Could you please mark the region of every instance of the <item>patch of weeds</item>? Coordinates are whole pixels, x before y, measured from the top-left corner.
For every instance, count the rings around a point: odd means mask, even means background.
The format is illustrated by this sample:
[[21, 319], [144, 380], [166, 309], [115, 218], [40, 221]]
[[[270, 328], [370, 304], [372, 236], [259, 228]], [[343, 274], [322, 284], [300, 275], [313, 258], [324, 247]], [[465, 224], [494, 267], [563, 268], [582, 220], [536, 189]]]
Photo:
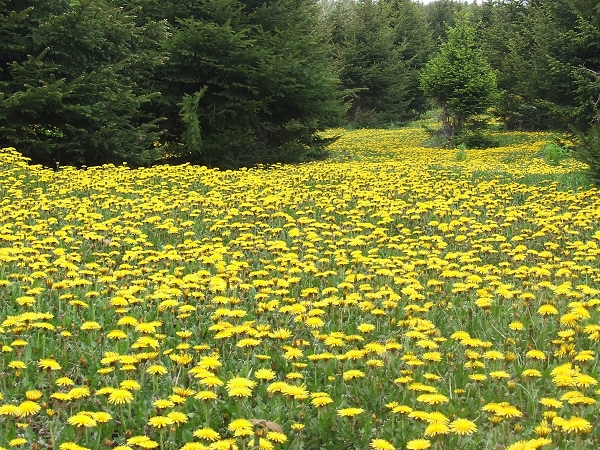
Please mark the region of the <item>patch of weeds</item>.
[[[506, 184], [515, 182], [530, 186], [542, 186], [555, 183], [557, 192], [585, 190], [589, 189], [593, 186], [593, 182], [586, 172], [579, 171], [575, 172], [556, 174], [549, 174], [529, 173], [518, 176], [502, 171], [491, 171], [480, 170], [472, 172], [472, 178], [473, 182], [490, 181], [496, 179], [502, 184]], [[516, 199], [516, 202], [522, 201], [524, 199]]]
[[463, 143], [464, 144], [460, 144], [457, 148], [457, 151], [455, 155], [455, 160], [458, 162], [464, 161], [468, 158], [467, 151], [467, 146]]
[[600, 123], [596, 123], [591, 128], [587, 134], [579, 134], [580, 145], [575, 154], [576, 159], [588, 165], [589, 167], [587, 174], [590, 180], [600, 187]]
[[456, 177], [461, 177], [463, 173], [461, 167], [450, 167], [446, 165], [431, 164], [426, 168], [431, 172], [436, 174], [439, 176], [448, 176], [453, 178]]
[[541, 154], [548, 164], [556, 166], [560, 164], [564, 160], [572, 157], [573, 151], [566, 146], [562, 146], [555, 142], [549, 142], [544, 145], [541, 151]]
[[538, 140], [553, 139], [553, 135], [546, 132], [537, 132], [535, 133], [522, 131], [506, 130], [499, 129], [493, 132], [494, 139], [499, 143], [499, 146], [504, 147], [537, 142]]

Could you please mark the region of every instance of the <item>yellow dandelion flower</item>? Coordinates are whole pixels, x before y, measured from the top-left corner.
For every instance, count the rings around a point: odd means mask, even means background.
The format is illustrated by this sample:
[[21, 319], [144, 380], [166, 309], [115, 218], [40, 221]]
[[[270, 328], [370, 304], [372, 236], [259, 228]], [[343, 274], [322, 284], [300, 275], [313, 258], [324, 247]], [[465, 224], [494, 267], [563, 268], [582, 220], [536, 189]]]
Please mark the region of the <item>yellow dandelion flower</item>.
[[314, 398], [311, 400], [311, 404], [316, 407], [322, 407], [333, 402], [333, 400], [328, 396], [330, 395], [322, 395], [324, 396], [319, 396]]
[[495, 411], [495, 415], [499, 417], [508, 418], [522, 417], [522, 413], [515, 407], [511, 405], [500, 405], [500, 407]]
[[187, 414], [184, 413], [179, 411], [172, 411], [167, 414], [167, 417], [173, 420], [173, 421], [176, 425], [180, 425], [188, 422], [188, 418]]
[[537, 378], [542, 377], [542, 373], [538, 370], [534, 369], [525, 369], [521, 374], [522, 377], [525, 378]]
[[291, 425], [292, 430], [298, 432], [302, 431], [305, 427], [305, 424], [295, 423]]
[[163, 375], [167, 373], [168, 373], [168, 371], [164, 366], [157, 364], [149, 366], [146, 370], [146, 372], [152, 375]]
[[120, 340], [122, 339], [126, 339], [128, 335], [124, 331], [116, 329], [117, 330], [112, 330], [106, 334], [106, 337], [110, 339]]
[[237, 437], [253, 435], [254, 433], [254, 425], [248, 420], [239, 418], [241, 419], [236, 419], [231, 422], [228, 426], [228, 430], [232, 432]]
[[141, 389], [141, 385], [136, 381], [135, 380], [127, 379], [128, 380], [124, 380], [120, 383], [120, 387], [127, 390], [132, 391], [138, 391]]
[[92, 418], [97, 421], [95, 422], [102, 423], [106, 423], [113, 419], [112, 418], [112, 417], [109, 413], [100, 411], [101, 412], [95, 412], [92, 414]]
[[27, 366], [23, 361], [17, 360], [13, 360], [8, 363], [8, 367], [14, 369], [26, 369], [27, 367]]
[[441, 435], [449, 434], [451, 430], [447, 424], [443, 422], [430, 422], [424, 432], [424, 436], [429, 437], [435, 437]]
[[204, 428], [193, 431], [193, 436], [207, 441], [213, 442], [217, 441], [221, 438], [220, 434], [211, 428]]
[[545, 353], [539, 350], [531, 350], [526, 353], [527, 358], [528, 357], [534, 359], [540, 360], [544, 360], [547, 358], [546, 357]]
[[20, 408], [16, 405], [10, 404], [0, 405], [0, 416], [20, 416], [21, 412]]
[[212, 387], [223, 386], [225, 383], [217, 377], [212, 376], [210, 377], [206, 377], [199, 380], [200, 384], [210, 387]]
[[565, 421], [560, 425], [563, 431], [567, 433], [580, 433], [585, 434], [591, 432], [592, 426], [590, 422], [583, 418], [577, 417], [572, 417]]
[[397, 414], [410, 414], [413, 410], [412, 408], [406, 405], [396, 405], [398, 406], [394, 406], [391, 410], [392, 413]]
[[25, 395], [28, 400], [35, 401], [41, 398], [43, 394], [42, 393], [41, 391], [37, 390], [28, 390], [30, 391], [26, 391]]
[[41, 406], [37, 403], [33, 401], [29, 400], [22, 402], [18, 407], [20, 412], [19, 416], [29, 416], [37, 414], [41, 409]]
[[164, 399], [159, 399], [153, 402], [153, 406], [158, 409], [160, 409], [171, 408], [175, 406], [175, 403], [170, 400]]
[[51, 358], [46, 358], [48, 359], [41, 359], [38, 363], [38, 367], [39, 367], [46, 370], [54, 371], [62, 369], [61, 365], [58, 362]]
[[273, 379], [276, 377], [276, 373], [272, 370], [270, 369], [262, 368], [257, 370], [254, 374], [255, 378], [268, 381]]
[[108, 402], [111, 404], [123, 404], [130, 403], [133, 399], [133, 395], [129, 390], [123, 389], [114, 389], [111, 393], [110, 391]]
[[82, 386], [80, 387], [76, 387], [71, 389], [68, 393], [68, 394], [71, 398], [76, 399], [85, 398], [90, 396], [90, 391], [88, 387], [86, 386]]
[[357, 378], [361, 378], [365, 376], [365, 373], [359, 370], [353, 369], [349, 370], [347, 370], [343, 375], [343, 379], [346, 381], [352, 380]]
[[375, 330], [375, 325], [366, 323], [363, 323], [359, 325], [358, 324], [357, 328], [360, 332], [364, 333], [368, 333], [374, 330]]
[[177, 395], [182, 397], [183, 398], [191, 397], [192, 396], [197, 392], [192, 389], [188, 388], [177, 387], [174, 387], [173, 390]]
[[417, 401], [425, 403], [430, 405], [445, 404], [449, 402], [449, 398], [441, 394], [422, 394], [417, 397]]
[[144, 449], [154, 449], [158, 447], [159, 447], [159, 443], [150, 439], [148, 439], [135, 444], [138, 446]]
[[558, 311], [553, 305], [549, 304], [544, 304], [538, 309], [537, 313], [543, 316], [553, 315], [557, 315]]
[[456, 434], [463, 435], [468, 435], [472, 434], [477, 431], [477, 427], [475, 423], [467, 419], [459, 418], [450, 423], [449, 426], [451, 432]]
[[472, 380], [478, 382], [487, 380], [487, 376], [483, 374], [472, 374], [467, 377]]
[[75, 415], [68, 418], [67, 422], [71, 425], [75, 426], [79, 428], [84, 427], [94, 427], [97, 425], [97, 421], [92, 417], [86, 414], [80, 413]]
[[544, 421], [534, 428], [534, 432], [540, 437], [544, 437], [548, 435], [552, 432], [552, 428], [548, 425], [548, 422], [544, 420]]
[[286, 435], [280, 432], [274, 431], [268, 431], [266, 437], [267, 440], [278, 443], [283, 443], [287, 441], [288, 439]]
[[431, 442], [429, 440], [423, 439], [415, 439], [408, 442], [407, 441], [406, 449], [409, 450], [421, 450], [429, 448], [431, 446]]
[[215, 392], [211, 391], [198, 391], [194, 396], [195, 399], [200, 400], [204, 400], [204, 401], [217, 399], [217, 395]]
[[360, 408], [344, 408], [342, 409], [338, 409], [337, 412], [338, 416], [343, 417], [352, 417], [356, 415], [360, 414], [364, 412], [364, 409]]
[[169, 417], [165, 416], [153, 416], [155, 417], [151, 417], [148, 421], [148, 425], [154, 428], [164, 428], [175, 423], [173, 419]]
[[94, 330], [98, 330], [102, 328], [100, 324], [98, 322], [92, 321], [87, 321], [83, 323], [80, 328], [82, 330], [89, 330], [93, 331]]
[[490, 377], [495, 379], [510, 378], [510, 374], [504, 371], [494, 371], [489, 373]]
[[595, 360], [595, 355], [593, 351], [589, 350], [581, 350], [583, 351], [578, 352], [576, 356], [573, 359], [573, 361], [578, 362], [586, 362]]
[[538, 402], [544, 406], [554, 408], [562, 408], [564, 404], [560, 401], [553, 398], [542, 397]]
[[374, 450], [395, 450], [395, 448], [389, 441], [382, 439], [373, 439], [368, 446]]

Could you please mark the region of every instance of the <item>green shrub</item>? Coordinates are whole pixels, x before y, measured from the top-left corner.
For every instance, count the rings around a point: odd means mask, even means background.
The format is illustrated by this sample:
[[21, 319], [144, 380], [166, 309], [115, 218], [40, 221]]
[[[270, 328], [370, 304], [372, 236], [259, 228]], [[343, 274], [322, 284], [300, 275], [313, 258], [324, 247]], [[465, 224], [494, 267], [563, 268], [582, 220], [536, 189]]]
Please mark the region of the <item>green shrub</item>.
[[457, 148], [457, 152], [455, 155], [455, 160], [458, 161], [465, 161], [467, 158], [467, 146], [463, 143], [464, 144], [460, 144]]
[[498, 140], [486, 134], [483, 127], [479, 126], [476, 128], [465, 129], [454, 137], [454, 142], [464, 144], [468, 148], [481, 148], [479, 149], [498, 147], [500, 144]]
[[542, 149], [542, 156], [549, 164], [553, 165], [557, 165], [564, 160], [572, 157], [572, 150], [566, 147], [567, 146], [562, 146], [554, 142], [550, 142], [545, 144]]

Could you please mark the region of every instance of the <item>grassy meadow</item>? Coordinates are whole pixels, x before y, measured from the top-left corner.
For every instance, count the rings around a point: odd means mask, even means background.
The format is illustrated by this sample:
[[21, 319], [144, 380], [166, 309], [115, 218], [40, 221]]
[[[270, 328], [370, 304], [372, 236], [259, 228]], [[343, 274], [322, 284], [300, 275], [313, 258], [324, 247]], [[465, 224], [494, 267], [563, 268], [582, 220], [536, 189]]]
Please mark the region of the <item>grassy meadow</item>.
[[0, 150], [0, 449], [166, 449], [171, 450], [300, 449], [309, 450], [472, 449], [600, 449], [598, 426], [599, 370], [596, 349], [600, 340], [600, 192], [579, 182], [582, 166], [570, 159], [552, 163], [539, 151], [550, 137], [543, 134], [504, 134], [507, 146], [484, 150], [435, 149], [421, 146], [428, 139], [424, 129], [413, 127], [395, 130], [331, 131], [343, 135], [332, 147], [331, 159], [306, 164], [223, 171], [189, 165], [136, 169], [108, 166], [78, 170], [66, 167], [57, 172], [28, 164], [14, 149]]

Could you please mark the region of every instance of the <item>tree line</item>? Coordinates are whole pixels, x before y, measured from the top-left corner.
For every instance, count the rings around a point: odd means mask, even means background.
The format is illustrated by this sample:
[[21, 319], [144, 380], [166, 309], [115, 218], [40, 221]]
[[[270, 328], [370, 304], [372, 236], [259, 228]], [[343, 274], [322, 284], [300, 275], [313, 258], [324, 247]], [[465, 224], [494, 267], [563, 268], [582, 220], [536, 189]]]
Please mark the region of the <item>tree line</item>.
[[238, 167], [260, 163], [304, 161], [324, 156], [327, 142], [318, 132], [332, 126], [391, 126], [415, 119], [433, 106], [440, 108], [444, 136], [450, 141], [458, 134], [479, 129], [489, 113], [497, 117], [510, 129], [542, 130], [549, 129], [578, 133], [583, 143], [596, 143], [600, 89], [600, 8], [596, 0], [487, 0], [481, 5], [449, 0], [440, 0], [427, 5], [409, 0], [259, 0], [191, 0], [0, 0], [0, 147], [13, 146], [35, 162], [48, 165], [122, 163], [145, 166], [159, 161], [190, 161], [220, 167]]

